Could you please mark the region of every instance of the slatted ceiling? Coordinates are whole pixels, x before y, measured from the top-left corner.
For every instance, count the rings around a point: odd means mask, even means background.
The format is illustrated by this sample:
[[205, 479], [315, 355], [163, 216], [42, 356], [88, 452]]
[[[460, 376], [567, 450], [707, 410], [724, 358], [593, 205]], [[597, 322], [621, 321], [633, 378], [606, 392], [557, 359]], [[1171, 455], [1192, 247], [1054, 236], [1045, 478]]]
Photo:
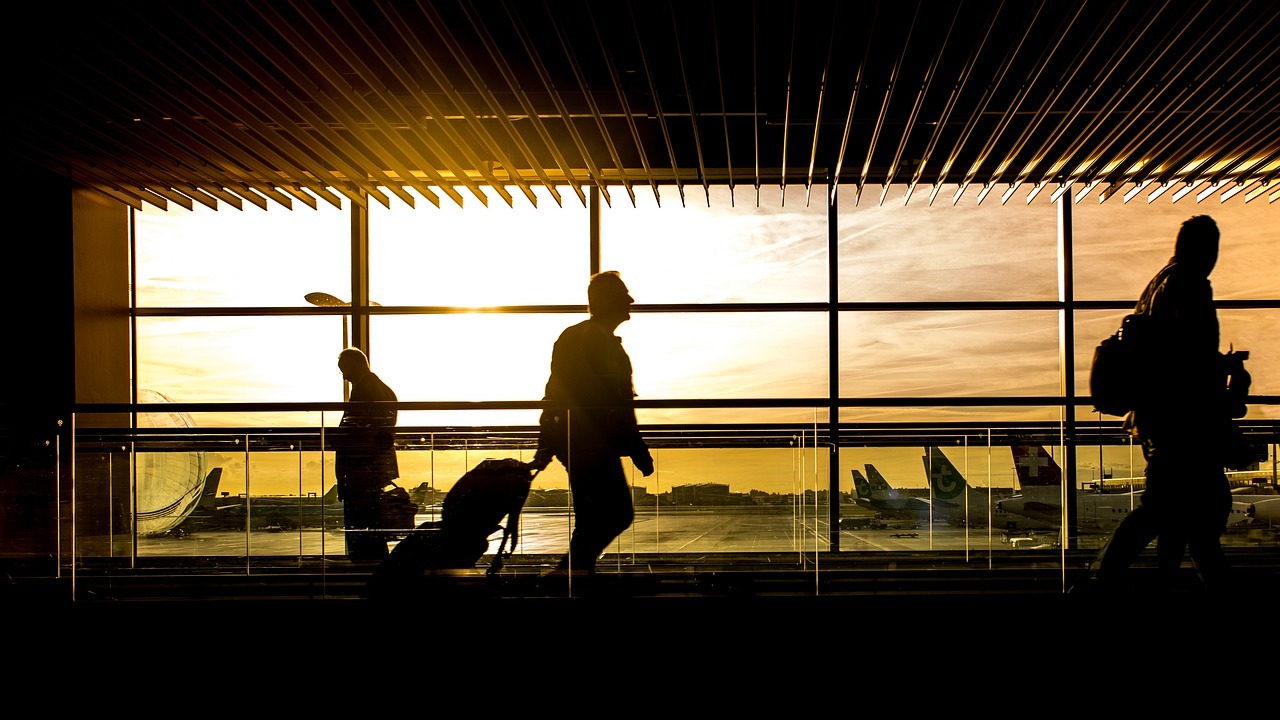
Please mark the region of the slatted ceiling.
[[[620, 186], [631, 205], [642, 191], [669, 202], [710, 202], [710, 185], [747, 184], [780, 186], [785, 201], [811, 203], [811, 188], [837, 180], [863, 202], [884, 202], [888, 183], [906, 183], [911, 202], [1009, 202], [1019, 193], [1104, 201], [1277, 202], [1280, 191], [1280, 3], [1260, 0], [1216, 0], [1200, 3], [1094, 0], [1070, 3], [1007, 0], [836, 2], [505, 0], [278, 0], [189, 0], [179, 3], [94, 3], [68, 11], [51, 3], [27, 4], [14, 17], [15, 28], [57, 28], [58, 48], [38, 59], [15, 57], [14, 153], [134, 207], [281, 207], [381, 203], [537, 202], [542, 187], [561, 205], [566, 185], [583, 205], [592, 186], [612, 205]], [[804, 184], [804, 197], [786, 196], [789, 184]]]
[[[372, 133], [366, 131], [361, 121], [367, 117], [379, 131], [386, 132], [386, 121], [365, 100], [361, 93], [348, 86], [341, 74], [341, 69], [330, 63], [324, 53], [296, 53], [311, 58], [312, 69], [321, 73], [350, 105], [363, 112], [359, 117], [347, 112], [342, 102], [334, 102], [321, 93], [315, 95], [332, 119], [347, 132], [338, 133], [314, 113], [305, 115], [306, 104], [296, 105], [305, 118], [310, 118], [308, 126], [322, 136], [331, 152], [321, 157], [336, 173], [351, 179], [360, 190], [389, 208], [389, 201], [381, 188], [391, 191], [410, 205], [414, 204], [413, 197], [400, 188], [400, 183], [410, 182], [404, 175], [394, 181], [382, 168], [390, 166], [395, 153], [385, 148], [381, 154], [371, 149], [377, 141]], [[305, 152], [309, 145], [299, 126], [285, 119], [281, 124], [282, 136], [299, 142], [299, 152]], [[297, 49], [304, 42], [291, 25], [278, 19], [273, 27], [278, 28], [283, 38]], [[245, 86], [233, 85], [230, 89], [255, 99], [258, 111], [269, 113], [269, 99], [258, 95]], [[333, 57], [352, 58], [338, 37], [329, 34], [327, 41]], [[254, 79], [271, 78], [271, 69], [261, 69], [242, 65], [239, 69]], [[268, 53], [273, 49], [270, 43], [260, 40], [255, 45]], [[312, 25], [323, 35], [325, 31], [323, 24], [312, 21]], [[288, 63], [285, 56], [274, 67], [279, 68]], [[283, 89], [276, 88], [276, 98], [284, 95]], [[228, 71], [217, 75], [234, 77], [234, 73]], [[264, 127], [258, 134], [268, 135], [270, 131]], [[263, 4], [263, 9], [269, 11], [269, 5]]]
[[[549, 19], [554, 35], [558, 42], [578, 88], [593, 120], [601, 142], [613, 167], [623, 167], [617, 145], [613, 139], [595, 93], [591, 91], [593, 84], [587, 79], [584, 67], [578, 58], [578, 54], [573, 43], [568, 40], [559, 20], [552, 14]], [[623, 175], [621, 181], [634, 203], [634, 194], [630, 178]], [[602, 185], [603, 172], [598, 169], [592, 174], [597, 185]], [[594, 158], [597, 154], [582, 146], [583, 158]], [[588, 17], [592, 17], [590, 8], [584, 8]], [[530, 57], [536, 56], [541, 54], [531, 50]], [[660, 119], [665, 118], [660, 111], [656, 114]], [[568, 115], [565, 120], [572, 125], [573, 122]], [[609, 195], [605, 194], [606, 202], [610, 202]], [[594, 167], [597, 163], [593, 160], [590, 164]], [[608, 51], [602, 45], [602, 52]], [[597, 30], [593, 24], [593, 34]]]
[[[512, 136], [522, 142], [522, 151], [539, 167], [543, 167], [530, 143], [535, 144], [540, 141], [549, 154], [561, 177], [570, 177], [572, 173], [569, 163], [554, 141], [527, 93], [514, 93], [513, 96], [523, 115], [517, 116], [516, 121], [528, 121], [537, 136], [524, 143], [518, 130], [509, 126]], [[468, 22], [507, 87], [519, 87], [515, 70], [496, 42], [486, 26], [476, 21], [474, 15], [468, 12]], [[580, 183], [573, 183], [571, 187], [584, 206], [587, 201]], [[553, 184], [549, 184], [548, 189], [557, 203], [563, 205], [563, 199]], [[502, 113], [502, 104], [490, 93], [495, 113]], [[547, 183], [553, 182], [544, 171], [540, 176]], [[465, 57], [457, 56], [455, 60], [462, 62]]]
[[[469, 62], [467, 53], [453, 35], [448, 23], [428, 4], [421, 6], [435, 30], [447, 46], [454, 61], [483, 100], [485, 113], [492, 117], [502, 132], [496, 137], [490, 136], [487, 146], [503, 167], [529, 167], [543, 186], [547, 187], [558, 204], [562, 204], [562, 200], [550, 177], [543, 169], [537, 157], [507, 114], [507, 110], [491, 90], [477, 69]], [[531, 202], [536, 206], [537, 198], [529, 184], [523, 182], [517, 174], [513, 179]], [[423, 51], [418, 54], [424, 65], [431, 63], [429, 54]], [[473, 120], [481, 133], [485, 132], [483, 124], [477, 119]], [[503, 149], [507, 144], [514, 148], [513, 155], [508, 155]], [[448, 76], [441, 70], [438, 75], [443, 78]], [[458, 104], [465, 109], [465, 103]]]
[[[603, 64], [608, 71], [617, 99], [619, 108], [631, 138], [635, 145], [641, 151], [636, 154], [643, 169], [644, 176], [649, 180], [650, 188], [656, 198], [660, 197], [658, 187], [653, 175], [653, 169], [643, 151], [644, 146], [636, 122], [636, 118], [625, 91], [622, 78], [605, 43], [590, 6], [588, 6], [587, 11]], [[629, 179], [623, 178], [622, 183], [633, 205], [636, 201], [634, 185]], [[606, 196], [606, 202], [610, 201]]]
[[[561, 121], [574, 150], [583, 162], [588, 174], [587, 180], [598, 188], [607, 203], [611, 200], [601, 171], [586, 148], [586, 143], [572, 122], [570, 110], [557, 90], [551, 71], [542, 61], [540, 55], [534, 48], [533, 41], [525, 27], [522, 19], [508, 11], [508, 18], [529, 64], [537, 73], [538, 84], [511, 84], [510, 88], [541, 88], [532, 92], [543, 92], [554, 106], [554, 114], [547, 114], [548, 123], [542, 127], [550, 127], [556, 118]], [[563, 176], [570, 181], [575, 180], [578, 176], [570, 171]], [[531, 117], [541, 123], [542, 114], [536, 112]], [[555, 149], [560, 144], [553, 141], [548, 145]], [[575, 187], [581, 187], [582, 182], [573, 182]], [[524, 96], [525, 93], [517, 92], [514, 94]], [[519, 57], [513, 61], [519, 64]], [[566, 148], [565, 155], [571, 155]], [[566, 166], [562, 164], [562, 173]]]
[[[434, 204], [439, 205], [439, 194], [415, 176], [410, 167], [426, 168], [426, 174], [448, 193], [455, 202], [461, 202], [461, 196], [447, 184], [439, 174], [431, 169], [433, 165], [399, 138], [398, 133], [385, 118], [380, 115], [365, 98], [370, 93], [377, 93], [380, 100], [388, 104], [397, 120], [412, 128], [415, 121], [413, 114], [388, 93], [379, 90], [380, 84], [359, 83], [357, 88], [348, 87], [342, 68], [328, 62], [317, 52], [300, 52], [306, 41], [290, 30], [287, 37], [298, 56], [318, 58], [312, 61], [312, 70], [320, 72], [340, 93], [347, 105], [364, 111], [362, 116], [370, 119], [377, 135], [362, 128], [360, 118], [347, 111], [343, 103], [317, 93], [323, 109], [351, 134], [360, 147], [377, 147], [377, 136], [392, 145], [384, 157], [392, 173], [401, 181], [411, 186]], [[273, 56], [276, 67], [290, 67], [294, 84], [306, 82], [307, 68], [294, 64], [288, 55], [277, 51]], [[311, 25], [328, 34], [328, 42], [341, 52], [337, 57], [346, 57], [357, 63], [360, 59], [337, 36], [327, 31], [322, 21], [312, 20]], [[361, 152], [334, 130], [328, 129], [332, 146], [356, 158]], [[389, 63], [392, 72], [398, 72], [393, 58], [387, 55], [374, 37], [371, 51]], [[355, 68], [355, 74], [364, 77], [372, 76], [369, 66], [360, 65]], [[327, 129], [326, 121], [313, 115], [309, 120], [312, 126]], [[414, 201], [405, 193], [399, 193], [400, 198], [413, 207]], [[476, 185], [470, 187], [484, 203], [486, 198]], [[376, 158], [362, 159], [362, 164], [375, 164]]]

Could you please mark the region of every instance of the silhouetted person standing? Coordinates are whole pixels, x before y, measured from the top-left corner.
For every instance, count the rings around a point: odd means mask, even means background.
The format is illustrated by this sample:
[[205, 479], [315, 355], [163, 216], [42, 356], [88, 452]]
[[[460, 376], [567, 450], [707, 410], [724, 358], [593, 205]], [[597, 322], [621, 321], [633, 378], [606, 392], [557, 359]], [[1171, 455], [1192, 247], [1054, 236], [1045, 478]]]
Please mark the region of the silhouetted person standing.
[[1209, 277], [1219, 253], [1219, 229], [1209, 216], [1199, 215], [1186, 220], [1178, 231], [1173, 258], [1149, 281], [1134, 311], [1150, 317], [1148, 384], [1125, 423], [1140, 441], [1146, 464], [1146, 483], [1138, 507], [1119, 525], [1098, 559], [1097, 578], [1105, 590], [1126, 589], [1130, 565], [1152, 540], [1156, 540], [1159, 569], [1166, 584], [1175, 580], [1184, 554], [1188, 550], [1206, 589], [1221, 589], [1229, 567], [1219, 541], [1231, 511], [1231, 494], [1225, 474], [1234, 428], [1232, 417], [1244, 415], [1229, 401], [1227, 359], [1219, 351], [1219, 326]]
[[[340, 422], [335, 455], [335, 469], [339, 498], [344, 502], [344, 521], [347, 555], [352, 560], [380, 560], [388, 554], [386, 539], [380, 531], [379, 502], [383, 488], [399, 477], [398, 463], [394, 446], [394, 430], [397, 420], [397, 411], [394, 406], [353, 405], [344, 412]], [[345, 380], [351, 384], [350, 403], [393, 402], [397, 400], [395, 393], [371, 370], [368, 358], [360, 348], [348, 347], [339, 354], [338, 366]]]
[[556, 456], [568, 471], [575, 522], [568, 552], [552, 573], [594, 572], [597, 560], [610, 543], [632, 523], [634, 516], [632, 494], [620, 458], [629, 457], [645, 477], [654, 472], [653, 459], [639, 431], [633, 401], [635, 396], [631, 362], [614, 330], [629, 317], [633, 299], [616, 271], [593, 274], [588, 285], [589, 319], [565, 329], [554, 345], [544, 400], [548, 403], [541, 416], [539, 448], [531, 465], [540, 470]]

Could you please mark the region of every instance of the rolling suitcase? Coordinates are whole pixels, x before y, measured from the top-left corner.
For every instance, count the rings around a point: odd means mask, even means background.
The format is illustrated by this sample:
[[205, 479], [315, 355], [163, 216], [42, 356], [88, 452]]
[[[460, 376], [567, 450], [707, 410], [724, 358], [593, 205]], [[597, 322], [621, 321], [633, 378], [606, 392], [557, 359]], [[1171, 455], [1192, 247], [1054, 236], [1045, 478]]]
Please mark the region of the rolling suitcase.
[[518, 541], [519, 518], [536, 473], [528, 465], [513, 458], [485, 460], [463, 475], [447, 493], [442, 504], [441, 520], [422, 523], [399, 542], [388, 556], [374, 571], [369, 582], [368, 593], [370, 597], [386, 596], [410, 589], [427, 573], [433, 570], [474, 568], [488, 549], [489, 537], [499, 529], [504, 533], [488, 569], [489, 574], [500, 569], [503, 559], [511, 554]]

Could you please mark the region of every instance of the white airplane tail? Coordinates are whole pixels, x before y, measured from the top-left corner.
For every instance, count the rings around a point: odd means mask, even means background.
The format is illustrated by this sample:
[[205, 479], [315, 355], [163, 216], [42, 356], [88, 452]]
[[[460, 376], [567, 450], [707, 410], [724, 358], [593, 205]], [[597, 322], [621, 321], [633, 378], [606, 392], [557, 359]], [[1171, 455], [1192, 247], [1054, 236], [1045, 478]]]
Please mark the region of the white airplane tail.
[[1022, 495], [1028, 498], [1051, 498], [1053, 502], [1060, 502], [1062, 479], [1061, 469], [1048, 451], [1041, 445], [1013, 445], [1011, 449], [1016, 472]]

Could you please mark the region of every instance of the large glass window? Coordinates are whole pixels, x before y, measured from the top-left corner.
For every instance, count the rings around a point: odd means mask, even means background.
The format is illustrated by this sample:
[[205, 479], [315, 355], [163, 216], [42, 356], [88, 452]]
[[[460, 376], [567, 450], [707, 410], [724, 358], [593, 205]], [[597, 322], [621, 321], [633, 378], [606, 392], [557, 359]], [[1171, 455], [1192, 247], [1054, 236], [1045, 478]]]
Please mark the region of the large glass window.
[[601, 268], [620, 271], [637, 303], [821, 302], [827, 300], [827, 217], [824, 189], [815, 187], [810, 204], [805, 203], [803, 193], [792, 192], [783, 204], [779, 187], [761, 188], [761, 201], [756, 206], [753, 194], [739, 190], [733, 195], [727, 186], [712, 186], [706, 201], [701, 192], [688, 192], [685, 205], [668, 192], [660, 206], [651, 193], [637, 192], [635, 207], [615, 194], [614, 205], [601, 210]]
[[1060, 392], [1057, 315], [1054, 311], [940, 310], [903, 312], [841, 312], [841, 397], [938, 397], [1055, 395]]
[[[658, 473], [646, 479], [631, 471], [638, 521], [609, 552], [825, 550], [831, 536], [828, 451], [817, 443], [829, 430], [831, 352], [838, 352], [842, 425], [839, 513], [858, 519], [838, 529], [842, 550], [947, 550], [1028, 540], [999, 530], [1029, 530], [1035, 522], [1010, 516], [998, 502], [1024, 491], [1008, 439], [993, 443], [983, 432], [957, 433], [939, 448], [914, 438], [906, 428], [1021, 424], [1056, 430], [1064, 419], [1060, 405], [1009, 403], [1010, 399], [1062, 396], [1057, 208], [1044, 191], [1028, 202], [1029, 186], [977, 204], [975, 187], [957, 203], [893, 185], [880, 203], [878, 193], [838, 194], [838, 347], [831, 347], [827, 193], [761, 188], [760, 197], [715, 185], [707, 196], [637, 193], [635, 206], [620, 192], [600, 213], [600, 266], [620, 271], [641, 309], [616, 330], [633, 362], [637, 399], [657, 404], [637, 413], [655, 447]], [[542, 189], [536, 206], [517, 192], [513, 208], [495, 196], [491, 204], [369, 206], [370, 357], [374, 369], [405, 403], [440, 403], [459, 407], [401, 410], [398, 444], [403, 481], [431, 517], [444, 491], [481, 458], [532, 453], [538, 409], [466, 408], [466, 402], [527, 403], [542, 397], [553, 344], [563, 328], [585, 319], [592, 214], [568, 191], [561, 207]], [[137, 217], [137, 384], [174, 401], [224, 403], [336, 403], [345, 389], [335, 359], [350, 339], [349, 319], [316, 313], [304, 297], [318, 290], [347, 301], [351, 282], [351, 215], [323, 205], [293, 210], [143, 211]], [[1222, 254], [1212, 279], [1217, 298], [1245, 305], [1221, 310], [1222, 346], [1250, 350], [1255, 394], [1280, 394], [1280, 312], [1269, 306], [1280, 293], [1280, 251], [1275, 242], [1276, 208], [1259, 202], [1213, 206], [1111, 200], [1072, 205], [1075, 255], [1074, 367], [1077, 394], [1086, 396], [1091, 349], [1112, 331], [1147, 279], [1168, 259], [1179, 223], [1194, 213], [1213, 214], [1223, 231]], [[196, 427], [237, 428], [204, 453], [206, 467], [223, 469], [222, 493], [322, 499], [332, 488], [331, 456], [317, 451], [318, 433], [282, 445], [280, 429], [335, 426], [341, 411], [192, 412]], [[895, 490], [924, 501], [938, 499], [937, 470], [967, 482], [962, 526], [936, 517], [922, 537], [859, 504], [858, 483], [875, 473]], [[1077, 490], [1134, 489], [1143, 467], [1133, 445], [1081, 445], [1074, 470]], [[529, 546], [560, 552], [571, 529], [566, 475], [555, 463], [539, 478]], [[733, 509], [736, 545], [701, 540], [703, 505]], [[1080, 406], [1074, 419], [1088, 431], [1117, 424]], [[278, 526], [266, 513], [253, 541], [256, 555]], [[1276, 419], [1280, 409], [1251, 406], [1249, 419]], [[1045, 451], [1063, 465], [1061, 442], [1045, 441]], [[329, 543], [317, 532], [297, 552]]]
[[965, 195], [953, 206], [949, 198], [940, 197], [930, 206], [927, 192], [915, 192], [907, 202], [905, 185], [890, 186], [883, 205], [869, 202], [866, 193], [859, 203], [851, 190], [838, 192], [840, 302], [924, 302], [1057, 300], [1057, 211], [1042, 193], [1028, 205], [1022, 192], [1004, 204], [992, 197], [979, 204]]
[[585, 279], [589, 273], [587, 221], [588, 212], [567, 187], [563, 189], [564, 206], [558, 206], [545, 188], [535, 188], [536, 208], [522, 193], [514, 192], [511, 207], [490, 190], [488, 207], [469, 197], [464, 207], [444, 201], [439, 208], [426, 203], [411, 208], [394, 198], [389, 209], [371, 202], [369, 213], [370, 255], [370, 299], [384, 305], [415, 306], [487, 306], [553, 304], [585, 304]]
[[1280, 298], [1280, 209], [1274, 203], [1230, 201], [1224, 204], [1171, 203], [1163, 196], [1148, 204], [1143, 194], [1127, 203], [1116, 197], [1101, 203], [1085, 200], [1073, 207], [1073, 239], [1075, 263], [1075, 296], [1077, 300], [1115, 300], [1136, 301], [1149, 279], [1171, 258], [1180, 224], [1193, 215], [1206, 214], [1214, 218], [1221, 232], [1219, 260], [1211, 276], [1216, 300], [1255, 300]]
[[174, 208], [167, 211], [150, 208], [134, 213], [138, 307], [206, 307], [231, 306], [280, 307], [307, 306], [306, 295], [317, 290], [337, 295], [350, 286], [350, 213], [321, 202], [316, 209], [300, 207], [291, 211], [262, 209], [250, 205], [239, 211], [228, 207], [215, 211], [198, 205], [189, 211]]
[[[827, 344], [825, 317], [818, 313], [636, 313], [616, 330], [633, 363], [635, 389], [641, 399], [822, 397], [826, 394]], [[377, 337], [371, 359], [403, 400], [541, 400], [550, 365], [552, 348], [562, 329], [587, 318], [579, 314], [480, 314], [377, 316], [371, 326]], [[579, 280], [581, 291], [585, 296], [585, 280]]]
[[[343, 332], [342, 319], [332, 316], [192, 316], [184, 317], [142, 317], [137, 320], [138, 388], [159, 392], [180, 403], [247, 403], [270, 402], [287, 403], [340, 401], [343, 397], [343, 380], [336, 364]], [[279, 415], [268, 418], [256, 417], [253, 421], [283, 421], [291, 415]], [[236, 416], [228, 415], [222, 421], [235, 424]]]

